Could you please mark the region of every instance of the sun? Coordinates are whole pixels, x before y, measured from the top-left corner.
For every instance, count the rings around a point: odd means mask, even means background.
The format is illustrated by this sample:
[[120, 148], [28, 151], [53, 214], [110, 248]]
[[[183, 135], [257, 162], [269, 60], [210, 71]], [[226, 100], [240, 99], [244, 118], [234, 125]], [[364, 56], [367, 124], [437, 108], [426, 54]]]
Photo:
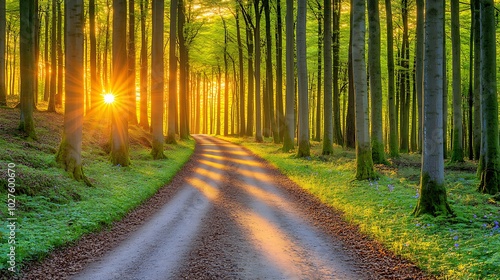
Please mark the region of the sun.
[[103, 95], [104, 101], [104, 103], [108, 104], [112, 104], [115, 100], [115, 96], [113, 94], [109, 93]]

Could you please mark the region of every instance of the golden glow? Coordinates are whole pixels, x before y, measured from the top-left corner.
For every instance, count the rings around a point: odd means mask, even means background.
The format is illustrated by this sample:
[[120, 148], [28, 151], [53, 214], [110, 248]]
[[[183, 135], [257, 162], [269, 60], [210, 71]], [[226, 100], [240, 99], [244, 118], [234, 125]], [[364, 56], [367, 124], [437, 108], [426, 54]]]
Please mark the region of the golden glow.
[[111, 93], [108, 93], [103, 95], [104, 103], [108, 104], [112, 104], [115, 100], [115, 96]]

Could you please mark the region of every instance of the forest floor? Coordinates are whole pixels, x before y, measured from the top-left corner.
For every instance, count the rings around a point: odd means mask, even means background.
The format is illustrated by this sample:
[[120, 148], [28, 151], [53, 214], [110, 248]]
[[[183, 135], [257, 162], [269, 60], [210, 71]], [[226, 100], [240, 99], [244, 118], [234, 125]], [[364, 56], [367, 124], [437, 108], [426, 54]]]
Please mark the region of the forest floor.
[[[107, 231], [86, 236], [72, 246], [55, 253], [38, 265], [31, 267], [23, 277], [27, 279], [39, 279], [45, 275], [55, 278], [86, 279], [424, 279], [431, 278], [411, 263], [391, 253], [378, 243], [360, 233], [358, 228], [344, 221], [340, 212], [324, 204], [298, 186], [272, 166], [242, 147], [210, 136], [198, 135], [194, 154], [184, 168], [178, 173], [170, 184], [163, 188], [146, 203], [139, 207]], [[133, 226], [134, 231], [122, 230]]]

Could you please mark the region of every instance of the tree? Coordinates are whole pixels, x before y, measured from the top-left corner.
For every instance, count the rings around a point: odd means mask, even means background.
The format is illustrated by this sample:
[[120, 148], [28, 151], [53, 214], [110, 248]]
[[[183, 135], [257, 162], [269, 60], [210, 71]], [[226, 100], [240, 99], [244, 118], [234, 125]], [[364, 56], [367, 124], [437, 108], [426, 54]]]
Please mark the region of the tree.
[[277, 125], [275, 116], [274, 103], [273, 76], [272, 55], [271, 24], [270, 11], [269, 0], [263, 0], [265, 18], [266, 48], [266, 83], [267, 97], [265, 101], [267, 104], [268, 111], [268, 115], [270, 119], [271, 127], [274, 143], [280, 143], [279, 133]]
[[355, 99], [356, 142], [356, 161], [357, 165], [356, 172], [356, 177], [358, 180], [371, 179], [376, 177], [373, 167], [372, 155], [369, 131], [368, 108], [367, 83], [365, 57], [365, 35], [366, 31], [365, 22], [365, 10], [366, 8], [364, 0], [353, 0], [353, 13], [352, 28], [353, 34], [357, 34], [352, 39], [352, 62], [354, 83]]
[[168, 111], [168, 115], [167, 120], [168, 124], [166, 142], [172, 144], [176, 143], [175, 135], [176, 123], [176, 111], [177, 101], [176, 103], [177, 95], [177, 64], [176, 49], [177, 11], [177, 7], [178, 3], [177, 0], [171, 0], [170, 5], [170, 22], [169, 55], [169, 82]]
[[130, 164], [129, 153], [128, 121], [127, 117], [128, 85], [127, 80], [128, 73], [126, 39], [126, 23], [127, 11], [126, 0], [113, 0], [113, 31], [112, 38], [113, 42], [112, 47], [112, 92], [115, 96], [116, 103], [112, 105], [111, 152], [111, 161], [113, 165], [127, 166]]
[[151, 114], [152, 144], [152, 149], [151, 153], [154, 159], [160, 159], [165, 158], [163, 151], [163, 145], [164, 141], [163, 132], [163, 107], [164, 85], [164, 72], [163, 45], [164, 23], [164, 0], [154, 0], [152, 9], [153, 13], [153, 25], [152, 29], [153, 34], [152, 39], [152, 59], [151, 82]]
[[332, 37], [333, 49], [333, 56], [332, 60], [333, 64], [333, 131], [334, 143], [340, 145], [344, 144], [342, 133], [341, 117], [340, 112], [340, 88], [339, 84], [340, 60], [340, 15], [341, 9], [340, 4], [340, 0], [333, 0], [333, 11], [332, 15], [333, 29]]
[[255, 82], [256, 118], [256, 123], [255, 125], [256, 129], [256, 133], [255, 138], [256, 142], [263, 142], [262, 130], [261, 107], [261, 100], [260, 77], [260, 63], [261, 57], [260, 34], [260, 20], [261, 16], [259, 4], [261, 0], [254, 0], [254, 4], [255, 16], [256, 21], [254, 31], [255, 62], [254, 72]]
[[99, 79], [97, 73], [97, 53], [96, 30], [96, 18], [95, 9], [96, 7], [95, 0], [89, 0], [89, 22], [90, 56], [90, 63], [91, 101], [91, 108], [94, 109], [98, 106], [100, 98], [100, 84]]
[[148, 46], [146, 28], [146, 22], [148, 7], [148, 0], [140, 0], [140, 16], [141, 40], [140, 63], [140, 116], [139, 125], [145, 129], [145, 130], [149, 130], [148, 109], [148, 50]]
[[480, 0], [473, 0], [472, 6], [473, 8], [473, 17], [474, 31], [473, 29], [474, 37], [474, 41], [473, 45], [474, 51], [474, 87], [473, 94], [474, 114], [473, 121], [474, 125], [473, 134], [473, 142], [474, 159], [479, 160], [481, 152], [481, 143], [482, 139], [481, 122], [482, 122], [481, 117], [481, 73], [480, 69], [481, 63], [481, 45], [480, 30], [481, 26], [480, 9]]
[[310, 157], [309, 131], [308, 108], [309, 108], [308, 101], [308, 81], [307, 62], [306, 58], [307, 54], [306, 45], [306, 0], [298, 0], [297, 15], [297, 37], [296, 41], [297, 47], [297, 57], [298, 79], [298, 112], [299, 116], [298, 141], [299, 146], [298, 149], [298, 157]]
[[284, 135], [285, 124], [283, 108], [283, 92], [282, 88], [283, 84], [283, 50], [282, 21], [281, 4], [281, 0], [277, 0], [276, 7], [277, 20], [276, 25], [276, 89], [276, 123], [280, 141], [283, 141]]
[[464, 161], [463, 137], [462, 134], [462, 105], [461, 82], [461, 72], [460, 49], [460, 25], [459, 18], [460, 14], [459, 7], [459, 0], [451, 0], [451, 20], [452, 26], [451, 30], [452, 40], [452, 53], [453, 79], [452, 77], [453, 85], [453, 140], [451, 161], [460, 162]]
[[129, 10], [128, 8], [129, 16], [128, 25], [129, 29], [128, 36], [128, 51], [127, 55], [128, 63], [128, 103], [127, 101], [128, 109], [128, 117], [129, 123], [134, 124], [134, 125], [138, 124], [137, 116], [136, 101], [136, 88], [135, 84], [136, 76], [136, 63], [135, 30], [135, 9], [134, 0], [128, 0]]
[[381, 73], [380, 50], [380, 30], [379, 7], [379, 0], [367, 0], [368, 6], [369, 32], [368, 57], [369, 55], [369, 75], [371, 106], [371, 134], [372, 158], [374, 163], [384, 163], [386, 162], [384, 150], [383, 136], [382, 132], [383, 128], [382, 119], [382, 80]]
[[34, 33], [35, 25], [34, 19], [35, 11], [35, 0], [24, 0], [20, 2], [20, 66], [21, 74], [20, 121], [19, 129], [25, 133], [26, 133], [29, 138], [36, 139], [35, 127], [33, 117], [33, 110], [35, 91], [35, 57], [34, 47], [35, 47]]
[[398, 156], [399, 152], [398, 142], [397, 127], [396, 107], [395, 98], [395, 84], [394, 77], [395, 77], [394, 62], [393, 32], [392, 13], [391, 0], [385, 0], [386, 11], [387, 27], [387, 52], [388, 56], [387, 60], [388, 74], [388, 96], [389, 118], [389, 152], [392, 157]]
[[422, 110], [423, 88], [423, 63], [424, 57], [423, 53], [424, 45], [424, 11], [425, 7], [424, 4], [424, 0], [416, 0], [417, 18], [416, 36], [415, 65], [415, 87], [418, 104], [418, 138], [417, 149], [420, 153], [422, 150], [422, 129], [423, 125], [422, 116]]
[[500, 160], [498, 118], [497, 84], [496, 81], [496, 45], [495, 8], [493, 0], [480, 0], [480, 72], [481, 114], [481, 135], [482, 139], [481, 144], [481, 153], [478, 171], [481, 180], [478, 190], [483, 193], [488, 193], [493, 195], [499, 193], [500, 179]]
[[51, 59], [51, 70], [50, 87], [49, 102], [47, 112], [56, 112], [56, 98], [57, 76], [57, 42], [56, 38], [57, 19], [56, 15], [57, 15], [57, 0], [52, 0], [52, 5], [51, 34], [51, 55], [50, 53]]
[[331, 155], [333, 152], [333, 111], [332, 88], [333, 81], [332, 80], [332, 33], [331, 16], [332, 6], [331, 0], [324, 0], [324, 37], [323, 41], [324, 67], [324, 116], [324, 131], [322, 153], [324, 155]]
[[282, 148], [284, 152], [288, 152], [294, 148], [295, 122], [295, 111], [294, 107], [295, 103], [295, 95], [294, 54], [294, 31], [293, 8], [293, 0], [286, 0], [286, 40], [286, 85], [285, 124], [284, 142]]
[[85, 180], [82, 167], [82, 158], [81, 156], [82, 144], [84, 105], [84, 37], [83, 32], [85, 24], [83, 16], [84, 12], [83, 0], [67, 0], [65, 3], [65, 13], [66, 17], [65, 32], [66, 43], [65, 58], [65, 64], [67, 68], [65, 72], [65, 88], [66, 92], [64, 122], [64, 127], [61, 144], [57, 153], [56, 159], [69, 174], [76, 180]]
[[240, 126], [239, 133], [242, 138], [246, 134], [245, 122], [245, 98], [244, 91], [245, 93], [244, 72], [243, 49], [241, 38], [240, 23], [239, 17], [241, 8], [238, 4], [236, 8], [236, 13], [235, 17], [236, 21], [237, 39], [238, 49], [239, 74], [239, 94], [240, 118], [239, 123], [240, 121]]
[[453, 213], [447, 201], [446, 190], [444, 184], [443, 130], [443, 112], [442, 108], [443, 104], [443, 58], [443, 42], [444, 8], [442, 2], [438, 1], [426, 1], [425, 6], [425, 37], [424, 60], [424, 91], [423, 134], [423, 151], [420, 184], [420, 197], [414, 210], [413, 214], [417, 216], [428, 213], [435, 216], [440, 215], [448, 215]]
[[5, 78], [6, 80], [5, 71], [6, 65], [5, 61], [6, 31], [6, 4], [5, 0], [0, 0], [0, 106], [7, 106], [7, 98], [6, 87]]
[[179, 46], [179, 129], [179, 135], [181, 139], [189, 139], [189, 93], [188, 82], [189, 76], [188, 55], [187, 44], [185, 34], [185, 26], [186, 20], [185, 5], [183, 0], [178, 0], [178, 10], [177, 17], [178, 15], [177, 30], [177, 38]]

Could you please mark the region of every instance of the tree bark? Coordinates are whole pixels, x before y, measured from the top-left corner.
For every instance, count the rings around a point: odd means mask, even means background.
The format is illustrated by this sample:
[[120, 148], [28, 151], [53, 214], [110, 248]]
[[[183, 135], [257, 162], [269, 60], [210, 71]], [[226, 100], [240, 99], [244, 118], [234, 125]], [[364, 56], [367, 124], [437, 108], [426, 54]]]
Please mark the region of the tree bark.
[[177, 32], [179, 47], [179, 110], [180, 138], [184, 140], [189, 138], [189, 93], [188, 82], [189, 76], [188, 57], [188, 53], [184, 31], [185, 27], [186, 20], [185, 9], [185, 5], [183, 0], [178, 0], [178, 21]]
[[474, 150], [474, 159], [479, 161], [481, 153], [481, 141], [482, 137], [481, 124], [482, 120], [481, 119], [481, 86], [480, 82], [481, 78], [480, 74], [481, 48], [480, 27], [481, 29], [480, 6], [480, 0], [474, 0], [473, 6], [474, 10], [473, 22], [475, 27], [473, 32], [474, 32], [474, 88], [474, 128], [473, 132]]
[[453, 140], [451, 161], [460, 162], [464, 161], [463, 137], [462, 132], [462, 105], [461, 82], [461, 76], [460, 43], [460, 24], [459, 19], [460, 15], [459, 6], [459, 0], [451, 0], [451, 17], [452, 53], [453, 75], [453, 135], [452, 140]]
[[323, 41], [324, 67], [324, 116], [324, 131], [322, 153], [324, 155], [331, 155], [333, 152], [333, 117], [332, 82], [332, 32], [331, 17], [332, 5], [331, 0], [324, 0], [324, 37]]
[[239, 115], [240, 117], [239, 121], [240, 125], [239, 134], [242, 138], [246, 133], [245, 114], [245, 96], [244, 91], [245, 87], [244, 78], [244, 72], [243, 49], [242, 42], [241, 38], [240, 23], [239, 17], [241, 8], [238, 5], [236, 8], [236, 21], [237, 37], [238, 51], [239, 73], [239, 96], [240, 104], [239, 102], [240, 111]]
[[395, 75], [394, 66], [394, 55], [393, 38], [392, 9], [390, 0], [385, 0], [386, 11], [387, 27], [387, 50], [388, 58], [387, 56], [388, 78], [388, 96], [389, 118], [389, 150], [390, 156], [395, 157], [399, 155], [397, 128], [396, 104], [395, 101], [395, 83], [394, 79]]
[[426, 1], [425, 8], [425, 38], [424, 61], [424, 99], [423, 148], [422, 163], [420, 185], [420, 196], [413, 213], [416, 216], [428, 213], [435, 216], [440, 215], [446, 216], [453, 213], [447, 202], [446, 191], [444, 184], [443, 130], [443, 112], [442, 108], [443, 104], [443, 53], [444, 44], [443, 40], [444, 10], [443, 3], [439, 1]]
[[255, 65], [254, 69], [255, 73], [255, 83], [256, 117], [256, 123], [255, 125], [256, 129], [256, 133], [255, 138], [256, 142], [263, 142], [262, 130], [261, 107], [261, 99], [260, 76], [260, 62], [261, 58], [260, 35], [260, 19], [261, 15], [259, 6], [260, 0], [254, 0], [254, 5], [256, 21], [254, 31], [254, 36], [255, 58]]
[[340, 108], [340, 88], [339, 84], [340, 80], [339, 76], [340, 72], [340, 22], [341, 4], [340, 0], [333, 0], [333, 11], [332, 15], [333, 27], [332, 41], [333, 45], [333, 108], [333, 140], [335, 144], [342, 145], [344, 144], [344, 139], [342, 135], [342, 130]]
[[309, 130], [309, 122], [308, 118], [309, 114], [308, 95], [308, 82], [307, 61], [306, 38], [306, 0], [298, 0], [297, 17], [297, 37], [296, 41], [297, 47], [297, 57], [298, 79], [298, 112], [299, 116], [298, 141], [299, 146], [298, 149], [298, 157], [310, 157]]
[[294, 148], [295, 124], [295, 111], [294, 107], [295, 103], [295, 82], [294, 47], [294, 31], [293, 8], [293, 0], [286, 0], [286, 49], [286, 95], [285, 128], [284, 141], [282, 150], [287, 153]]
[[128, 11], [129, 15], [128, 25], [129, 29], [128, 36], [128, 83], [129, 86], [128, 91], [128, 115], [129, 123], [134, 125], [138, 124], [137, 116], [136, 87], [135, 83], [136, 77], [136, 58], [135, 35], [135, 9], [134, 0], [127, 0], [129, 7]]
[[113, 165], [127, 166], [130, 165], [129, 152], [129, 146], [127, 110], [126, 106], [128, 98], [127, 79], [127, 73], [128, 69], [127, 60], [126, 37], [126, 12], [127, 8], [126, 4], [126, 0], [113, 0], [113, 31], [112, 38], [113, 42], [112, 47], [112, 92], [115, 96], [115, 103], [111, 104], [112, 109], [111, 154], [111, 161]]
[[276, 89], [276, 123], [279, 139], [279, 141], [283, 141], [285, 128], [285, 123], [283, 107], [283, 88], [282, 90], [283, 82], [283, 47], [282, 24], [281, 0], [277, 0], [276, 5], [277, 20], [276, 25]]
[[415, 86], [418, 105], [418, 131], [417, 150], [420, 154], [422, 151], [422, 132], [423, 126], [422, 111], [423, 87], [423, 63], [424, 57], [423, 53], [424, 45], [424, 4], [425, 0], [416, 0], [417, 10], [416, 47], [415, 76]]
[[151, 119], [152, 141], [152, 149], [151, 154], [155, 160], [165, 158], [164, 151], [163, 120], [163, 115], [164, 79], [164, 55], [163, 50], [164, 40], [164, 0], [153, 0], [152, 29], [152, 50], [151, 89]]
[[141, 32], [141, 40], [140, 63], [140, 119], [139, 124], [144, 130], [149, 130], [148, 105], [148, 53], [147, 55], [148, 47], [146, 27], [146, 23], [148, 7], [148, 0], [140, 0], [140, 8], [141, 18], [140, 22]]
[[175, 133], [176, 135], [176, 127], [177, 101], [177, 58], [176, 54], [177, 20], [177, 8], [178, 4], [177, 0], [171, 0], [170, 5], [170, 22], [169, 55], [169, 84], [168, 111], [168, 115], [167, 120], [168, 124], [166, 142], [170, 144], [175, 144], [176, 142]]
[[352, 39], [352, 58], [355, 98], [356, 134], [356, 179], [360, 180], [371, 179], [376, 177], [373, 167], [372, 155], [369, 129], [368, 106], [366, 66], [365, 61], [365, 35], [366, 31], [365, 22], [365, 16], [366, 4], [364, 0], [353, 0], [353, 11], [352, 30], [355, 35]]
[[57, 11], [56, 13], [57, 6], [57, 0], [52, 0], [52, 8], [51, 31], [51, 68], [50, 89], [49, 100], [47, 112], [56, 112], [56, 103], [55, 96], [56, 98], [57, 76], [57, 42], [56, 38], [57, 22]]

